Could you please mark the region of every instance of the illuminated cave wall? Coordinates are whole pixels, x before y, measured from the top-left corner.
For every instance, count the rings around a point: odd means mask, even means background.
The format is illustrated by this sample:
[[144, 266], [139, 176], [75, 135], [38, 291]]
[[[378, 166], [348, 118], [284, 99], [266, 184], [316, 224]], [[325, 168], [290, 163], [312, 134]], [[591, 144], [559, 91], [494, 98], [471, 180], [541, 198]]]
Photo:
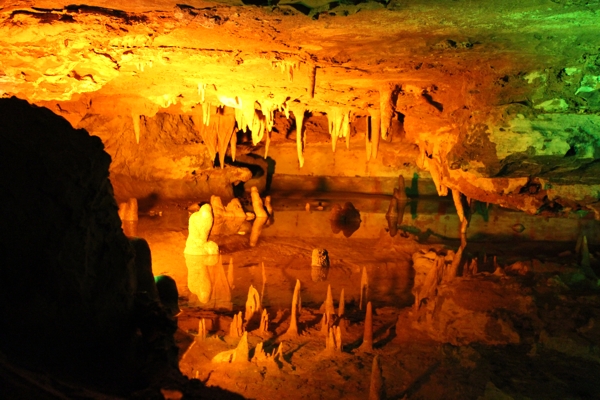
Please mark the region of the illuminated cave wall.
[[[230, 185], [249, 180], [253, 172], [232, 164], [234, 147], [238, 155], [271, 156], [270, 167], [289, 185], [312, 190], [320, 184], [311, 177], [330, 176], [369, 178], [377, 182], [365, 191], [391, 193], [395, 176], [420, 177], [422, 194], [446, 194], [448, 189], [460, 191], [467, 197], [533, 213], [585, 209], [596, 213], [598, 192], [597, 166], [600, 58], [596, 42], [597, 14], [589, 4], [496, 2], [402, 2], [334, 5], [250, 7], [229, 3], [175, 5], [165, 0], [152, 5], [117, 3], [68, 6], [54, 0], [29, 9], [9, 2], [0, 12], [1, 94], [14, 95], [53, 109], [77, 127], [83, 127], [102, 138], [113, 159], [111, 174], [118, 196], [207, 197], [210, 193], [231, 197]], [[245, 141], [231, 146], [232, 125], [247, 130]], [[225, 169], [211, 167], [218, 155], [226, 154]], [[365, 185], [366, 180], [349, 180], [340, 189]], [[295, 122], [304, 115], [300, 135]], [[267, 184], [253, 176], [259, 188]]]

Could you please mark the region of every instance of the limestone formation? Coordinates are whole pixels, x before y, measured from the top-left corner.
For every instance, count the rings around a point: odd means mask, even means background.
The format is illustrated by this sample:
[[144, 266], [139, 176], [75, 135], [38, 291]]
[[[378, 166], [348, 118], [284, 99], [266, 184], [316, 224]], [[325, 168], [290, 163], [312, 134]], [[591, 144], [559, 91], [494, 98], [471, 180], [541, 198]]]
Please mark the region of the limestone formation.
[[129, 198], [127, 202], [119, 204], [119, 215], [122, 221], [138, 221], [138, 203], [136, 198]]
[[333, 318], [332, 314], [328, 313], [324, 313], [322, 318], [321, 321], [321, 333], [327, 335], [330, 329], [330, 328], [333, 324]]
[[301, 306], [300, 297], [300, 287], [301, 285], [299, 280], [297, 280], [294, 290], [292, 301], [291, 314], [290, 321], [290, 325], [286, 333], [286, 336], [294, 337], [298, 336], [299, 331], [298, 324], [298, 313]]
[[265, 197], [265, 200], [264, 205], [267, 212], [269, 216], [273, 216], [273, 209], [271, 203], [271, 196], [269, 195]]
[[229, 336], [233, 338], [241, 337], [244, 332], [243, 321], [242, 313], [241, 310], [238, 314], [234, 314], [230, 327], [229, 332]]
[[366, 267], [363, 267], [362, 271], [360, 287], [360, 296], [359, 309], [362, 310], [364, 302], [367, 301], [368, 297], [368, 288], [369, 284], [368, 281], [368, 277], [366, 269]]
[[269, 329], [269, 317], [266, 309], [263, 309], [262, 311], [260, 324], [259, 328], [259, 332], [264, 335], [269, 333], [268, 327]]
[[246, 323], [249, 323], [256, 313], [262, 312], [261, 301], [258, 291], [251, 285], [250, 285], [247, 299], [245, 307], [245, 319]]
[[261, 262], [262, 283], [262, 286], [260, 298], [261, 300], [262, 298], [264, 302], [264, 299], [266, 284], [267, 279], [265, 266], [264, 262]]
[[219, 253], [218, 246], [214, 241], [208, 241], [208, 239], [213, 223], [212, 207], [208, 204], [204, 204], [199, 210], [191, 215], [189, 221], [189, 234], [186, 243], [184, 254], [191, 255], [215, 255]]
[[345, 314], [345, 303], [344, 292], [344, 288], [342, 288], [340, 296], [338, 311], [338, 317], [342, 318], [341, 317]]
[[311, 268], [311, 277], [313, 282], [317, 282], [326, 280], [329, 272], [330, 263], [327, 250], [319, 248], [320, 249], [313, 249], [312, 253]]
[[372, 312], [372, 307], [371, 302], [368, 302], [366, 308], [366, 312], [364, 326], [364, 331], [363, 340], [361, 345], [358, 351], [369, 352], [373, 351], [373, 335]]
[[369, 117], [369, 124], [371, 143], [371, 158], [375, 159], [377, 158], [380, 139], [381, 121], [380, 114], [378, 109], [374, 109], [368, 108]]
[[234, 277], [234, 270], [233, 259], [234, 258], [230, 257], [227, 274], [227, 279], [231, 290], [233, 290], [235, 288]]
[[381, 400], [385, 399], [385, 390], [381, 367], [379, 357], [377, 354], [373, 359], [372, 369], [371, 376], [369, 394], [369, 400]]
[[200, 318], [199, 323], [198, 333], [197, 338], [200, 340], [205, 340], [207, 336], [207, 331], [206, 322], [204, 318]]
[[209, 267], [209, 271], [213, 271], [211, 275], [213, 284], [212, 287], [212, 291], [210, 301], [213, 309], [218, 310], [232, 310], [233, 306], [231, 295], [231, 291], [223, 265], [221, 256], [219, 256], [219, 261], [212, 266]]
[[244, 332], [236, 348], [234, 349], [218, 353], [217, 355], [212, 358], [211, 362], [216, 363], [239, 363], [243, 364], [249, 362], [249, 349], [247, 337], [247, 332]]
[[341, 330], [339, 326], [333, 326], [327, 329], [326, 336], [326, 347], [325, 352], [330, 354], [335, 353], [342, 353], [342, 343]]

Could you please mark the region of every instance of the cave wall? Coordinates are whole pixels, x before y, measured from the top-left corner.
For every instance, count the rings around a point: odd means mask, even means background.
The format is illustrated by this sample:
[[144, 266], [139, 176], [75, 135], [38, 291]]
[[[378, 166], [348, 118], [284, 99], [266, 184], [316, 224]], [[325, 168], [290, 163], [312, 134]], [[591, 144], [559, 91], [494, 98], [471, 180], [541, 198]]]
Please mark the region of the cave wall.
[[99, 138], [91, 136], [84, 130], [76, 130], [65, 120], [46, 109], [32, 106], [21, 99], [0, 99], [0, 157], [3, 161], [0, 176], [0, 220], [0, 266], [3, 278], [0, 282], [0, 318], [2, 322], [0, 333], [0, 351], [15, 363], [36, 369], [48, 370], [57, 375], [105, 386], [114, 391], [134, 384], [136, 378], [133, 369], [135, 324], [133, 320], [135, 281], [132, 250], [122, 230], [108, 174], [110, 159]]

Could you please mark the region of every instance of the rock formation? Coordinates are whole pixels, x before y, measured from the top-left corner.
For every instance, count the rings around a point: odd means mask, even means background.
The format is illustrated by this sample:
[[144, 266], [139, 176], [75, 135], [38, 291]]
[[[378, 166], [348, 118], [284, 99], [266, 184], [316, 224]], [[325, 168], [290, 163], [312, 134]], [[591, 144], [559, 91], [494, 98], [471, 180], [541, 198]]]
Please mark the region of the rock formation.
[[301, 308], [300, 291], [300, 287], [301, 285], [299, 280], [296, 280], [296, 283], [293, 294], [291, 310], [290, 323], [289, 327], [285, 335], [287, 336], [294, 337], [298, 336], [299, 331], [298, 324], [298, 314]]
[[243, 318], [241, 310], [238, 314], [234, 314], [230, 327], [229, 332], [229, 336], [233, 338], [241, 337], [245, 332], [243, 322]]
[[328, 275], [330, 264], [328, 253], [326, 249], [313, 249], [312, 253], [311, 266], [311, 277], [313, 282], [317, 282], [326, 280]]
[[363, 267], [362, 270], [360, 288], [360, 296], [359, 307], [362, 311], [364, 302], [368, 301], [368, 289], [369, 285], [367, 272], [365, 267]]
[[380, 362], [379, 355], [376, 355], [373, 359], [372, 369], [371, 376], [369, 394], [369, 400], [381, 400], [385, 398], [385, 390], [384, 383], [382, 375], [382, 370]]
[[216, 255], [219, 253], [218, 246], [215, 242], [207, 240], [208, 239], [213, 223], [212, 207], [208, 204], [204, 204], [199, 210], [191, 215], [189, 221], [189, 234], [186, 243], [184, 254], [196, 256], [212, 255]]
[[371, 302], [368, 302], [366, 308], [366, 312], [364, 326], [364, 331], [363, 340], [361, 345], [358, 351], [369, 352], [373, 351], [373, 334], [372, 311], [372, 307]]
[[262, 311], [261, 302], [260, 296], [257, 290], [251, 285], [250, 285], [249, 289], [246, 303], [245, 308], [245, 319], [246, 323], [250, 323], [251, 319], [255, 316], [256, 313], [260, 313]]

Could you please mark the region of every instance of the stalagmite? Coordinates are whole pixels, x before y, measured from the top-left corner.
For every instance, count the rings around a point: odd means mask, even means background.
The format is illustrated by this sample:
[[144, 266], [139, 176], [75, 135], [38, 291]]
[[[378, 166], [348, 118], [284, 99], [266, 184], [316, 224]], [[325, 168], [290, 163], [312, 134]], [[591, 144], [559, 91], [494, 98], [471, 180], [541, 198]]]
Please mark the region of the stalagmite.
[[203, 114], [202, 113], [203, 119], [203, 124], [208, 127], [210, 124], [211, 104], [210, 102], [202, 104], [202, 108]]
[[336, 353], [342, 353], [342, 346], [341, 331], [339, 327], [333, 326], [326, 332], [326, 347], [325, 352], [329, 354]]
[[204, 318], [201, 318], [199, 321], [198, 335], [196, 336], [201, 340], [205, 340], [207, 335], [207, 331], [206, 322]]
[[252, 225], [249, 241], [249, 243], [251, 247], [255, 247], [257, 244], [261, 234], [262, 230], [268, 219], [266, 217], [262, 217], [260, 218], [255, 218], [255, 219]]
[[210, 255], [219, 253], [218, 246], [214, 241], [208, 241], [208, 237], [212, 228], [213, 222], [212, 207], [208, 204], [204, 204], [199, 210], [191, 215], [189, 221], [189, 234], [186, 243], [184, 254], [195, 255]]
[[229, 285], [230, 289], [234, 289], [235, 288], [234, 279], [234, 272], [233, 259], [230, 257], [227, 274], [227, 278]]
[[300, 281], [297, 279], [293, 295], [291, 313], [290, 321], [290, 325], [286, 333], [286, 336], [294, 337], [298, 336], [299, 331], [297, 322], [300, 300]]
[[581, 266], [585, 268], [590, 268], [590, 255], [588, 245], [587, 237], [584, 235], [582, 239], [581, 250]]
[[303, 154], [304, 150], [303, 132], [304, 122], [304, 116], [305, 110], [302, 108], [295, 108], [291, 110], [294, 114], [296, 123], [296, 141], [297, 155], [299, 163], [300, 168], [302, 168], [304, 164], [304, 158]]
[[257, 218], [267, 218], [268, 216], [267, 212], [265, 210], [262, 199], [260, 197], [258, 190], [254, 185], [251, 189], [251, 195], [253, 210]]
[[371, 302], [368, 302], [366, 308], [366, 313], [364, 326], [364, 330], [363, 341], [359, 349], [360, 351], [369, 352], [373, 351], [373, 336], [372, 313], [372, 307]]
[[327, 335], [332, 324], [333, 324], [332, 319], [332, 315], [326, 312], [325, 314], [324, 312], [321, 322], [321, 332], [326, 335]]
[[242, 312], [238, 312], [240, 313], [234, 314], [233, 319], [230, 326], [229, 335], [231, 337], [241, 337], [244, 332]]
[[225, 351], [217, 354], [211, 361], [215, 363], [220, 363], [224, 362], [231, 363], [247, 363], [249, 355], [249, 349], [247, 336], [247, 332], [244, 332], [236, 348], [232, 350]]
[[388, 223], [388, 227], [391, 237], [393, 237], [397, 234], [398, 230], [398, 222], [399, 218], [398, 207], [398, 201], [396, 197], [392, 197], [389, 205], [388, 210], [385, 216]]
[[369, 400], [381, 400], [385, 399], [385, 391], [383, 379], [382, 375], [382, 371], [379, 359], [379, 355], [376, 355], [373, 360], [371, 376], [369, 395]]
[[367, 301], [368, 283], [368, 277], [366, 269], [366, 267], [363, 267], [361, 278], [360, 291], [360, 298], [359, 309], [363, 310], [362, 309], [363, 305], [363, 301]]
[[388, 138], [388, 132], [389, 132], [394, 111], [393, 109], [394, 107], [392, 101], [392, 87], [388, 84], [380, 88], [380, 96], [381, 124], [381, 136], [384, 140]]
[[251, 285], [250, 285], [247, 299], [245, 307], [245, 319], [246, 323], [250, 322], [254, 315], [262, 310], [260, 297], [258, 291]]
[[309, 81], [310, 79], [309, 89], [310, 97], [314, 99], [315, 93], [316, 84], [317, 66], [315, 65], [311, 65], [310, 68], [310, 72]]
[[376, 159], [377, 157], [380, 138], [380, 127], [381, 129], [380, 120], [380, 114], [379, 110], [373, 109], [368, 110], [370, 117], [370, 125], [369, 123], [370, 128], [371, 136], [370, 134], [371, 140], [371, 158]]
[[327, 296], [326, 294], [326, 299], [322, 307], [323, 310], [324, 308], [324, 312], [331, 315], [334, 315], [335, 313], [334, 305], [332, 296], [331, 285], [328, 285]]
[[446, 281], [449, 281], [457, 277], [458, 273], [459, 266], [462, 258], [463, 251], [465, 247], [462, 244], [454, 255], [450, 267], [445, 275], [443, 279]]
[[264, 302], [264, 295], [266, 284], [266, 280], [267, 280], [266, 276], [266, 272], [264, 262], [262, 262], [261, 265], [262, 279], [262, 283], [261, 298]]
[[132, 113], [131, 115], [132, 117], [134, 132], [135, 134], [136, 144], [139, 144], [140, 136], [140, 115]]
[[263, 309], [260, 322], [259, 331], [262, 335], [268, 333], [269, 320], [268, 315], [266, 309]]

